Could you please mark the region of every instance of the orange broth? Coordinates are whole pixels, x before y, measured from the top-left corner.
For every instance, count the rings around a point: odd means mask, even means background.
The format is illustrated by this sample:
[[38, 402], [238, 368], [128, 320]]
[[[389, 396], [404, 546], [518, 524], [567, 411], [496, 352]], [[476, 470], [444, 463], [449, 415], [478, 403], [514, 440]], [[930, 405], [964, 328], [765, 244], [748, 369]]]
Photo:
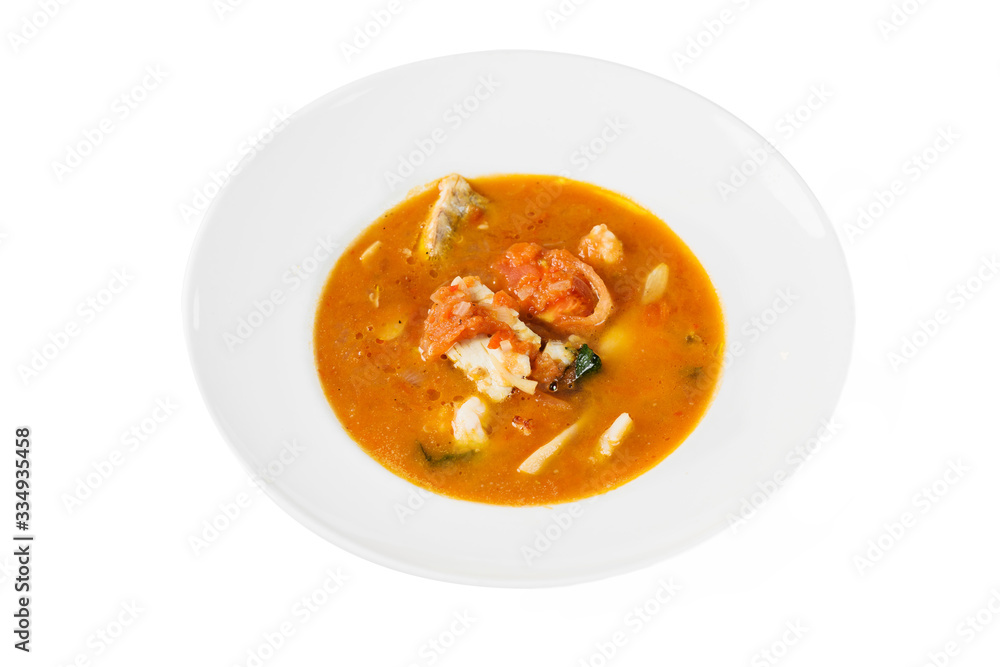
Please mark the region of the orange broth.
[[[417, 238], [438, 195], [436, 186], [420, 190], [381, 216], [351, 243], [332, 270], [318, 305], [313, 336], [316, 365], [326, 397], [345, 429], [364, 451], [393, 473], [434, 492], [461, 499], [503, 505], [536, 505], [572, 501], [613, 489], [657, 465], [689, 436], [707, 409], [719, 377], [724, 341], [724, 322], [719, 299], [707, 273], [686, 245], [656, 216], [622, 196], [590, 184], [554, 176], [504, 175], [469, 179], [473, 189], [490, 201], [477, 221], [458, 228], [446, 254], [432, 260], [417, 255]], [[454, 409], [476, 393], [476, 385], [444, 358], [423, 359], [418, 348], [432, 293], [458, 276], [478, 276], [493, 292], [509, 289], [494, 264], [512, 244], [524, 241], [576, 253], [580, 238], [603, 222], [622, 243], [625, 260], [613, 268], [594, 266], [613, 297], [613, 312], [603, 326], [582, 338], [602, 358], [601, 370], [553, 393], [540, 384], [533, 395], [517, 390], [499, 404], [485, 398], [488, 443], [477, 451], [438, 457], [427, 454], [447, 448]], [[517, 471], [521, 462], [563, 430], [578, 421], [581, 427], [536, 475]], [[635, 426], [608, 458], [597, 455], [599, 437], [622, 412], [628, 412]], [[645, 306], [641, 302], [646, 277], [661, 262], [669, 267], [669, 282], [663, 299]], [[546, 326], [521, 312], [521, 319], [545, 339]], [[377, 241], [381, 243], [362, 260], [361, 256]], [[530, 424], [530, 434], [514, 424]]]

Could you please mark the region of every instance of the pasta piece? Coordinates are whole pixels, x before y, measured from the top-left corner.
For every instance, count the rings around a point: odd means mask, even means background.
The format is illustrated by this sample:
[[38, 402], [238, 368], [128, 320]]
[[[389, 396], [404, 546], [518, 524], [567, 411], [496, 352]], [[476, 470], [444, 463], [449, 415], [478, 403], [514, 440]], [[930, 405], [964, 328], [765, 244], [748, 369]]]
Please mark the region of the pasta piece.
[[600, 437], [599, 442], [599, 452], [602, 456], [607, 457], [611, 455], [613, 451], [624, 439], [631, 431], [634, 426], [634, 422], [628, 413], [622, 413]]
[[665, 293], [668, 282], [669, 274], [669, 268], [665, 263], [661, 263], [652, 270], [646, 280], [644, 291], [642, 298], [642, 304], [647, 305], [652, 303], [661, 299]]
[[574, 436], [580, 427], [580, 422], [576, 422], [553, 438], [550, 442], [544, 445], [531, 454], [517, 469], [520, 472], [531, 474], [537, 474], [543, 466], [552, 456], [558, 452], [560, 448]]
[[377, 240], [370, 245], [366, 249], [360, 256], [360, 260], [363, 264], [367, 264], [374, 256], [378, 251], [381, 245], [381, 240]]

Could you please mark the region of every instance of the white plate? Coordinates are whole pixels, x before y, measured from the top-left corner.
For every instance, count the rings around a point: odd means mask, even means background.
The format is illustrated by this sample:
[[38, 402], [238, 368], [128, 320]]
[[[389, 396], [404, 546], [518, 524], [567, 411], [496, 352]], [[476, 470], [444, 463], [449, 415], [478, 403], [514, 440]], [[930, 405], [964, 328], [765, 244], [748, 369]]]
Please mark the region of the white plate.
[[[741, 166], [753, 170], [747, 154], [765, 145], [762, 138], [730, 114], [688, 90], [639, 70], [578, 56], [518, 51], [475, 53], [420, 62], [367, 77], [320, 98], [301, 111], [219, 194], [195, 242], [185, 285], [185, 326], [197, 381], [218, 426], [251, 474], [265, 473], [265, 490], [290, 514], [333, 543], [373, 561], [411, 573], [455, 582], [510, 586], [540, 586], [588, 580], [640, 567], [689, 547], [724, 528], [760, 483], [790, 469], [785, 455], [814, 435], [833, 410], [847, 370], [853, 331], [853, 300], [845, 261], [835, 233], [813, 195], [783, 158], [768, 152], [761, 168], [724, 202], [717, 186]], [[392, 474], [364, 453], [345, 433], [323, 396], [314, 366], [311, 339], [315, 306], [325, 279], [345, 244], [411, 188], [452, 172], [472, 177], [497, 173], [561, 173], [626, 194], [664, 219], [698, 255], [719, 291], [727, 317], [729, 360], [717, 398], [691, 437], [659, 466], [617, 490], [579, 504], [524, 508], [497, 507], [431, 495]], [[386, 176], [403, 162], [414, 167], [393, 190]], [[281, 454], [287, 440], [304, 451]]]

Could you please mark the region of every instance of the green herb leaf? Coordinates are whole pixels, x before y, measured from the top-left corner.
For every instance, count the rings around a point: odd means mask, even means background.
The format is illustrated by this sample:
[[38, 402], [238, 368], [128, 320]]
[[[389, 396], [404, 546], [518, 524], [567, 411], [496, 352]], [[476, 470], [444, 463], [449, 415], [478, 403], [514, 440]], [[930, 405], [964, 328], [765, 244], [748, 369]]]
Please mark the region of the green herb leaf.
[[416, 444], [426, 461], [431, 466], [435, 466], [468, 460], [476, 453], [474, 449], [458, 453], [431, 454], [419, 440]]
[[591, 373], [596, 373], [601, 369], [602, 363], [600, 358], [588, 345], [584, 344], [578, 351], [575, 361], [575, 371], [576, 379], [578, 380]]

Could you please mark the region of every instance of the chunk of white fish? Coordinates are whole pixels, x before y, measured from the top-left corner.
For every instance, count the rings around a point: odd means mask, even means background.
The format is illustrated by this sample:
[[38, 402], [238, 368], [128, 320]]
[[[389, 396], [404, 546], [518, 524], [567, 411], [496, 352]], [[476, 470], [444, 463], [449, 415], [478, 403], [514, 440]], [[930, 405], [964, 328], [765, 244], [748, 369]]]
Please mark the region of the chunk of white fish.
[[453, 345], [446, 354], [453, 364], [475, 383], [478, 390], [495, 402], [501, 402], [510, 396], [515, 387], [529, 394], [534, 394], [537, 383], [526, 378], [531, 372], [529, 355], [488, 347], [489, 337], [485, 335], [480, 335], [473, 338], [459, 342]]
[[443, 250], [448, 239], [459, 224], [463, 221], [476, 209], [483, 209], [489, 200], [474, 191], [466, 180], [457, 174], [452, 174], [441, 179], [438, 184], [439, 195], [422, 230], [418, 245], [420, 255], [427, 258], [437, 257]]
[[575, 351], [564, 342], [556, 340], [549, 340], [546, 344], [541, 354], [546, 356], [553, 360], [560, 369], [564, 369], [570, 365], [575, 360]]
[[628, 413], [622, 413], [599, 438], [599, 452], [602, 456], [607, 457], [611, 455], [613, 451], [624, 439], [631, 431], [634, 425], [633, 421]]
[[452, 428], [457, 450], [462, 451], [478, 449], [486, 443], [488, 439], [483, 423], [487, 410], [486, 406], [479, 397], [473, 396], [464, 402], [456, 411], [452, 423]]
[[[489, 309], [493, 313], [497, 320], [511, 327], [518, 339], [536, 346], [541, 346], [541, 338], [521, 321], [517, 310], [504, 306], [493, 306], [494, 292], [480, 282], [479, 278], [474, 278], [470, 285], [466, 280], [470, 296], [474, 303]], [[460, 276], [451, 282], [454, 285], [463, 280]]]
[[566, 369], [575, 361], [576, 351], [566, 343], [558, 340], [548, 340], [535, 361], [535, 377], [544, 382], [550, 382], [562, 376]]
[[535, 451], [519, 465], [517, 471], [530, 474], [537, 474], [548, 460], [560, 450], [568, 441], [574, 437], [580, 427], [580, 422], [576, 422], [553, 438], [552, 440]]
[[[528, 354], [513, 351], [509, 344], [496, 348], [488, 348], [489, 336], [483, 334], [456, 343], [445, 353], [451, 362], [476, 384], [478, 390], [494, 401], [499, 402], [509, 397], [515, 387], [529, 394], [534, 394], [537, 383], [527, 378], [531, 371], [530, 358]], [[458, 277], [451, 284], [456, 285], [464, 283], [474, 303], [490, 310], [496, 319], [510, 326], [518, 339], [540, 347], [541, 339], [519, 319], [517, 312], [510, 307], [492, 305], [494, 293], [477, 279], [469, 280]]]

